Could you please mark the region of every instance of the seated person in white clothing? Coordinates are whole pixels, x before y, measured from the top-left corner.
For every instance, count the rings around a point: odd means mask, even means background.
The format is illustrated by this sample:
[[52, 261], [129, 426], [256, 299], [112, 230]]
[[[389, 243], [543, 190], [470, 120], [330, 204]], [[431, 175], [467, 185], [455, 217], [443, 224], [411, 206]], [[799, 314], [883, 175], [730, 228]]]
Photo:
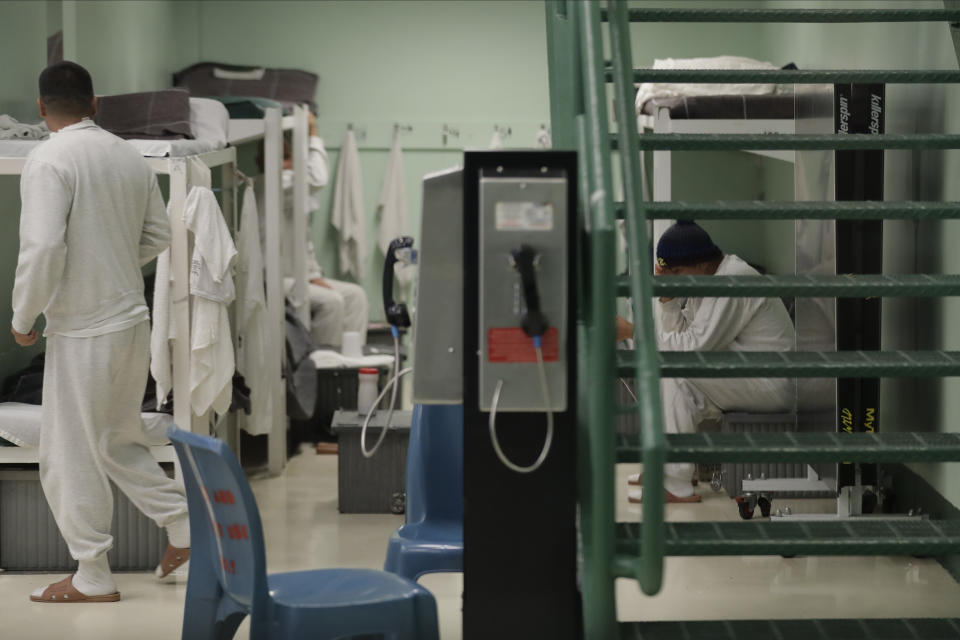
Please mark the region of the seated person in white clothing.
[[[781, 298], [719, 298], [713, 297], [681, 299], [661, 297], [656, 311], [658, 348], [662, 351], [786, 351], [794, 349], [795, 333], [793, 324]], [[666, 433], [693, 433], [701, 421], [721, 418], [722, 412], [731, 410], [778, 412], [794, 406], [794, 391], [789, 379], [756, 378], [752, 379], [662, 378], [660, 387], [663, 412], [663, 428]], [[681, 221], [671, 226], [658, 241], [656, 275], [758, 275], [757, 271], [736, 255], [724, 255], [704, 230], [693, 222]], [[665, 464], [665, 485], [667, 502], [700, 502], [692, 483], [695, 465], [688, 463]], [[617, 339], [632, 338], [634, 327], [621, 318], [617, 318]], [[628, 493], [630, 502], [641, 502], [642, 490], [632, 490]], [[630, 480], [631, 484], [641, 484], [642, 479], [636, 474]]]
[[[367, 297], [363, 288], [357, 284], [326, 278], [317, 262], [313, 242], [308, 239], [306, 243], [306, 259], [308, 283], [307, 292], [311, 308], [311, 332], [317, 343], [339, 347], [342, 341], [342, 334], [347, 331], [359, 332], [365, 344], [369, 313]], [[308, 209], [311, 213], [319, 209], [318, 193], [329, 181], [328, 159], [323, 140], [317, 135], [316, 120], [312, 113], [308, 113], [309, 131], [309, 147], [307, 161], [307, 181], [309, 186]], [[282, 237], [283, 247], [295, 247], [296, 243], [292, 221], [293, 209], [293, 162], [290, 147], [285, 142], [284, 151], [283, 177], [285, 222]], [[282, 255], [284, 274], [291, 286], [295, 271], [292, 251], [283, 250]]]

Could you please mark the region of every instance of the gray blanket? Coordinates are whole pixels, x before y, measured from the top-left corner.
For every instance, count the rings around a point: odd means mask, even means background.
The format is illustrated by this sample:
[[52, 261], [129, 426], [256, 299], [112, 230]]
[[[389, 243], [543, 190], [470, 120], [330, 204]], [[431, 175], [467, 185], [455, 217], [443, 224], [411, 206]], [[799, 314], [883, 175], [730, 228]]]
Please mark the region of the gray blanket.
[[102, 128], [123, 138], [132, 139], [172, 139], [193, 138], [190, 121], [189, 92], [178, 88], [158, 91], [102, 96], [98, 97], [98, 107], [95, 121]]
[[318, 80], [318, 75], [303, 70], [266, 68], [258, 79], [219, 78], [214, 75], [214, 69], [236, 72], [254, 71], [256, 67], [241, 66], [209, 62], [200, 62], [173, 74], [173, 86], [188, 88], [192, 96], [250, 96], [268, 98], [287, 105], [306, 104], [316, 113], [315, 97]]

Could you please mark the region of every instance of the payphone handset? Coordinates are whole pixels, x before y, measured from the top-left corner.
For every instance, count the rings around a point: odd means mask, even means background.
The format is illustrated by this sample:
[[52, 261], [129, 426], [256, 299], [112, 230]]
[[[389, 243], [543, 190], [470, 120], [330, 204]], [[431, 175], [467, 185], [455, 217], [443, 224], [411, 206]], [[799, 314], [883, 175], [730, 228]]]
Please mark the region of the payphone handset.
[[[565, 176], [550, 175], [530, 178], [485, 176], [480, 181], [480, 312], [479, 409], [489, 412], [489, 430], [495, 452], [505, 466], [521, 474], [536, 471], [548, 457], [553, 437], [554, 413], [565, 411], [567, 403], [567, 366], [568, 266], [570, 257], [567, 220], [567, 184]], [[509, 460], [502, 450], [497, 437], [496, 418], [498, 412], [546, 413], [547, 432], [541, 453], [532, 464], [523, 467]]]
[[413, 237], [403, 236], [395, 239], [391, 242], [386, 253], [382, 279], [382, 290], [383, 302], [386, 318], [393, 331], [402, 328], [409, 328], [411, 324], [409, 313], [405, 304], [396, 302], [393, 295], [395, 274], [395, 265], [400, 259], [400, 252], [411, 253], [414, 243]]
[[[413, 264], [417, 257], [413, 249], [414, 241], [411, 237], [404, 236], [394, 239], [389, 245], [385, 258], [382, 282], [382, 293], [385, 315], [390, 326], [394, 344], [394, 366], [393, 375], [369, 409], [362, 425], [360, 437], [361, 451], [365, 458], [370, 458], [379, 450], [392, 423], [392, 419], [396, 406], [400, 378], [411, 372], [412, 368], [400, 370], [399, 328], [410, 328], [411, 324], [408, 310], [404, 303], [395, 301], [393, 291], [395, 265], [398, 261]], [[390, 405], [386, 422], [373, 448], [368, 450], [366, 443], [366, 435], [370, 420], [385, 395], [392, 390]]]

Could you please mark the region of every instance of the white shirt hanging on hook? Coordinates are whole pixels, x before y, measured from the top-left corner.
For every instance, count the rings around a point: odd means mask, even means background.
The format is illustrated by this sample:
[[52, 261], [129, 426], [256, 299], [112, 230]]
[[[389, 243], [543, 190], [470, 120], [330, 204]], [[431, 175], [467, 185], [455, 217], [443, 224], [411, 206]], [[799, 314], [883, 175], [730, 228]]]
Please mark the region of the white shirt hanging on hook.
[[209, 188], [196, 186], [190, 191], [185, 204], [184, 223], [194, 234], [195, 244], [191, 267], [191, 293], [194, 297], [191, 331], [190, 401], [195, 415], [204, 415], [210, 408], [223, 415], [229, 408], [232, 392], [232, 379], [235, 368], [235, 359], [227, 305], [234, 300], [235, 292], [231, 267], [238, 254], [214, 194]]

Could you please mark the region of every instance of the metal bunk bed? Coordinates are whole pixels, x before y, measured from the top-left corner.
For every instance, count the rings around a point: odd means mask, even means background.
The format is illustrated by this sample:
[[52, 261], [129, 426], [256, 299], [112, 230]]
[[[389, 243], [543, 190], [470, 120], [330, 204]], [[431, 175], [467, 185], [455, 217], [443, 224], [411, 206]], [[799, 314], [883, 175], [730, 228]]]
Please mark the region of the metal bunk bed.
[[[294, 198], [293, 237], [303, 242], [303, 247], [294, 250], [295, 268], [297, 272], [293, 294], [294, 304], [300, 318], [309, 326], [310, 305], [307, 299], [306, 246], [309, 231], [307, 227], [308, 188], [306, 171], [308, 144], [307, 107], [296, 106], [292, 115], [284, 117], [280, 108], [267, 108], [263, 119], [231, 119], [228, 142], [234, 147], [260, 141], [264, 141], [264, 163], [265, 244], [266, 290], [268, 325], [276, 329], [270, 333], [270, 362], [264, 365], [276, 368], [277, 373], [272, 391], [274, 413], [273, 426], [268, 435], [267, 467], [270, 474], [281, 473], [286, 461], [286, 397], [281, 373], [284, 355], [285, 320], [283, 275], [280, 261], [281, 225], [286, 223], [282, 214], [283, 204], [282, 168], [284, 131], [293, 131]], [[226, 441], [239, 452], [239, 435], [234, 430]]]
[[[277, 375], [272, 392], [276, 409], [274, 425], [285, 425], [284, 394], [281, 375], [283, 354], [284, 300], [280, 259], [280, 232], [282, 201], [282, 138], [284, 130], [294, 130], [294, 162], [295, 204], [300, 212], [306, 209], [306, 175], [307, 125], [305, 108], [297, 107], [293, 116], [282, 117], [280, 109], [268, 109], [263, 120], [230, 120], [229, 147], [192, 155], [212, 169], [220, 167], [223, 190], [223, 209], [230, 219], [237, 220], [237, 188], [239, 181], [236, 172], [237, 145], [260, 140], [265, 141], [265, 209], [266, 253], [265, 257], [268, 309], [271, 325], [277, 328], [270, 349], [271, 361], [263, 365], [276, 368]], [[189, 398], [190, 336], [190, 317], [188, 283], [191, 239], [180, 215], [171, 215], [171, 262], [174, 273], [174, 322], [177, 336], [188, 336], [183, 340], [174, 340], [172, 354], [175, 397]], [[169, 175], [169, 206], [173, 212], [182, 210], [189, 190], [186, 167], [190, 154], [170, 157], [146, 157], [145, 161], [159, 175]], [[174, 422], [195, 432], [210, 433], [209, 419], [191, 414], [189, 402], [174, 403]], [[271, 429], [269, 471], [278, 474], [285, 464], [285, 429]], [[37, 463], [36, 449], [15, 447], [0, 448], [0, 463]], [[24, 154], [13, 157], [0, 157], [0, 175], [19, 175], [26, 159]], [[152, 447], [156, 458], [162, 462], [176, 462], [171, 446]], [[239, 442], [235, 429], [229, 421], [227, 429], [216, 429], [233, 447]], [[294, 218], [296, 238], [306, 238], [306, 213]], [[297, 289], [306, 290], [306, 268], [303, 264], [304, 277], [298, 278]], [[302, 265], [304, 252], [297, 252]]]
[[[174, 322], [178, 336], [188, 336], [185, 340], [174, 340], [173, 359], [174, 397], [189, 398], [190, 323], [189, 318], [189, 266], [190, 258], [188, 233], [180, 215], [171, 215], [171, 263], [175, 273], [174, 298]], [[182, 210], [187, 196], [187, 177], [186, 164], [189, 156], [163, 158], [144, 158], [148, 165], [158, 174], [170, 176], [170, 189], [169, 202], [173, 211]], [[232, 186], [225, 193], [225, 209], [235, 209], [235, 182], [234, 171], [236, 159], [236, 148], [226, 148], [195, 155], [210, 168], [221, 167], [224, 183]], [[195, 416], [191, 416], [189, 402], [177, 402], [174, 407], [174, 422], [193, 431], [207, 433], [209, 429]], [[37, 449], [13, 447], [0, 448], [0, 463], [37, 463]], [[19, 157], [0, 157], [0, 175], [19, 175], [27, 158]], [[165, 445], [150, 448], [159, 462], [176, 462], [176, 456], [171, 446]]]
[[[546, 0], [546, 14], [552, 125], [555, 148], [580, 150], [581, 229], [585, 250], [578, 277], [585, 305], [579, 311], [581, 346], [581, 390], [579, 490], [584, 636], [590, 639], [744, 638], [767, 637], [838, 638], [842, 637], [951, 638], [960, 636], [960, 619], [674, 621], [618, 623], [614, 585], [618, 578], [635, 580], [644, 594], [654, 596], [663, 586], [665, 556], [838, 555], [940, 556], [960, 552], [960, 520], [915, 519], [904, 521], [859, 520], [844, 522], [664, 522], [663, 465], [668, 462], [960, 462], [960, 433], [943, 433], [771, 433], [754, 440], [739, 434], [665, 434], [661, 425], [659, 377], [939, 377], [960, 375], [960, 353], [947, 351], [807, 352], [802, 353], [658, 352], [650, 304], [653, 296], [927, 296], [960, 295], [956, 276], [772, 276], [761, 278], [651, 277], [646, 221], [657, 219], [960, 219], [960, 202], [645, 202], [641, 191], [640, 150], [702, 150], [960, 149], [960, 134], [850, 135], [638, 134], [634, 126], [621, 127], [612, 137], [607, 118], [607, 82], [613, 82], [618, 123], [633, 123], [633, 82], [958, 83], [959, 71], [724, 71], [632, 69], [630, 22], [960, 22], [957, 3], [947, 3], [948, 9], [629, 9], [624, 2], [597, 3], [591, 0]], [[643, 462], [645, 485], [641, 523], [615, 523], [614, 484], [616, 462]], [[616, 378], [636, 376], [638, 403], [619, 409], [638, 413], [642, 432], [629, 446], [615, 446]], [[616, 351], [614, 322], [617, 296], [632, 298], [638, 337], [636, 351]], [[615, 260], [617, 218], [626, 219], [630, 241], [630, 276], [618, 284]], [[625, 201], [614, 203], [611, 149], [618, 149]], [[605, 61], [601, 20], [608, 20], [611, 61]]]
[[[280, 266], [280, 227], [282, 204], [282, 138], [284, 129], [303, 130], [298, 139], [303, 149], [294, 180], [305, 190], [306, 113], [302, 110], [290, 118], [282, 118], [280, 109], [268, 109], [264, 119], [257, 121], [255, 128], [229, 135], [227, 147], [195, 154], [144, 158], [156, 174], [169, 176], [168, 209], [174, 212], [182, 211], [189, 191], [187, 164], [191, 157], [199, 158], [207, 167], [220, 170], [224, 213], [230, 220], [237, 221], [237, 188], [241, 181], [236, 170], [237, 144], [263, 139], [266, 148], [265, 185], [266, 274], [269, 316], [273, 327], [267, 366], [276, 370], [272, 391], [275, 410], [270, 438], [269, 472], [280, 473], [286, 461], [286, 424], [282, 375], [284, 311], [282, 277]], [[46, 532], [34, 540], [18, 535], [7, 535], [0, 549], [5, 570], [66, 570], [71, 563], [55, 530], [30, 466], [38, 463], [37, 448], [11, 446], [0, 448], [0, 495], [0, 512], [19, 514], [4, 521], [31, 521], [35, 531]], [[174, 397], [189, 398], [190, 337], [189, 268], [192, 239], [179, 214], [170, 215], [171, 231], [171, 267], [174, 277], [172, 322], [177, 336], [187, 336], [172, 342]], [[123, 554], [116, 568], [136, 569], [151, 568], [159, 559], [159, 531], [122, 497], [118, 496], [116, 519], [119, 524], [116, 533]], [[213, 428], [225, 439], [239, 443], [234, 414], [230, 413], [222, 424], [212, 426], [209, 416], [194, 416], [188, 401], [174, 402], [173, 422], [192, 431], [207, 434]], [[23, 169], [28, 144], [14, 156], [0, 157], [0, 175], [18, 176]], [[179, 476], [178, 461], [171, 445], [150, 446], [153, 457], [163, 464], [172, 463], [175, 476]], [[242, 299], [238, 299], [233, 311], [241, 307]], [[306, 207], [304, 194], [300, 200]]]
[[[0, 520], [14, 527], [4, 533], [0, 551], [0, 560], [5, 570], [56, 571], [70, 570], [74, 565], [57, 530], [41, 490], [34, 465], [38, 464], [38, 448], [10, 446], [0, 449]], [[171, 264], [176, 276], [173, 294], [174, 314], [172, 320], [178, 335], [187, 337], [173, 341], [173, 371], [175, 396], [189, 399], [190, 319], [189, 288], [190, 237], [180, 215], [171, 215]], [[162, 532], [131, 504], [125, 496], [117, 494], [114, 518], [115, 549], [110, 552], [111, 566], [119, 570], [141, 570], [153, 568], [159, 560]], [[187, 194], [187, 156], [161, 158], [149, 157], [144, 159], [156, 173], [170, 177], [170, 204], [173, 211], [182, 210]], [[224, 185], [224, 210], [235, 210], [235, 174], [236, 148], [225, 148], [192, 155], [212, 169], [220, 166]], [[209, 424], [192, 414], [189, 401], [179, 401], [174, 405], [174, 421], [186, 429], [209, 434]], [[171, 444], [150, 445], [151, 453], [158, 462], [172, 465], [174, 477], [180, 477], [179, 462]], [[0, 157], [0, 175], [16, 176], [22, 173], [26, 153], [16, 157]]]

